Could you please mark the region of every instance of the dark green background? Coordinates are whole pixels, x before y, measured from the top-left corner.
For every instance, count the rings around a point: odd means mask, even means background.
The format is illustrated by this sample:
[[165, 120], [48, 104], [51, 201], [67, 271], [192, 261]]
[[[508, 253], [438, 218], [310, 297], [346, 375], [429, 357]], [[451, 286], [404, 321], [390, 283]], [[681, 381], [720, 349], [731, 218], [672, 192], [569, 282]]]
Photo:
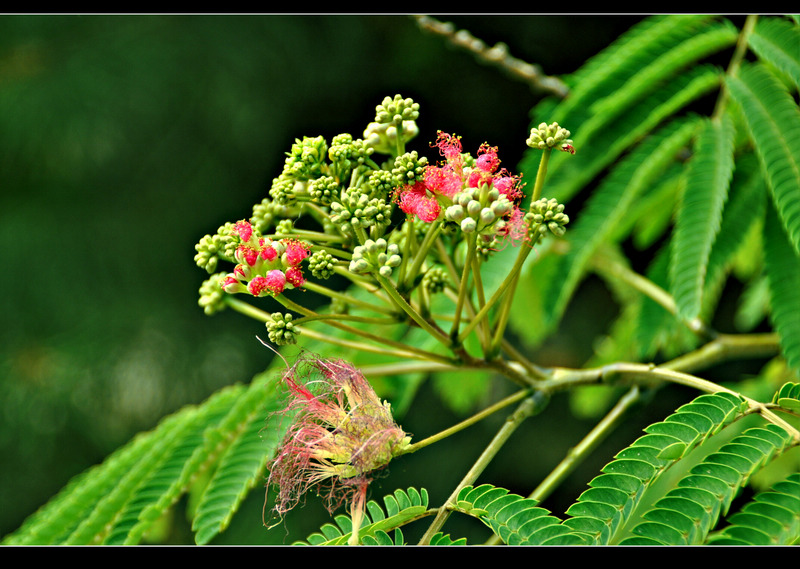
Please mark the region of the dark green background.
[[[247, 217], [282, 167], [284, 155], [296, 137], [362, 132], [383, 96], [399, 93], [421, 104], [419, 150], [424, 151], [438, 129], [462, 135], [466, 151], [486, 142], [499, 146], [503, 165], [512, 169], [522, 155], [529, 128], [529, 110], [539, 98], [531, 89], [422, 30], [407, 16], [58, 16], [8, 15], [0, 17], [0, 290], [0, 536], [11, 531], [76, 475], [186, 403], [198, 403], [221, 386], [248, 379], [265, 367], [270, 355], [254, 338], [264, 327], [230, 311], [208, 319], [197, 305], [197, 289], [206, 275], [193, 264], [194, 243], [223, 223]], [[513, 56], [542, 65], [547, 75], [572, 72], [639, 18], [622, 16], [544, 16], [440, 16], [486, 41], [507, 43]], [[253, 496], [222, 541], [280, 542], [286, 533], [279, 527], [266, 538], [260, 525], [261, 496]], [[401, 485], [436, 484], [413, 479], [417, 456], [392, 467], [398, 482], [377, 490], [378, 496]], [[429, 434], [453, 420], [437, 407], [438, 421], [408, 418], [408, 430]], [[440, 473], [443, 492], [464, 475], [459, 466]], [[455, 456], [447, 462], [439, 452], [436, 464], [470, 463], [475, 457]], [[509, 457], [511, 464], [538, 461], [532, 455]], [[185, 527], [169, 539], [188, 539]], [[519, 480], [521, 493], [532, 482]], [[540, 461], [555, 465], [556, 456]]]

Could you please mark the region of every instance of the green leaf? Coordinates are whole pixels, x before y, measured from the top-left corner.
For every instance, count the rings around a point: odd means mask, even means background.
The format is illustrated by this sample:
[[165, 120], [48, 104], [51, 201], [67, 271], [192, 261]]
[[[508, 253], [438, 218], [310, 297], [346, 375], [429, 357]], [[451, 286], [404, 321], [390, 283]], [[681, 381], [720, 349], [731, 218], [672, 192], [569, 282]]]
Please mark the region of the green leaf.
[[543, 296], [549, 300], [545, 310], [546, 322], [551, 325], [559, 319], [585, 271], [589, 258], [611, 233], [641, 193], [659, 177], [668, 164], [672, 162], [679, 150], [685, 146], [696, 131], [697, 124], [696, 120], [677, 120], [653, 135], [620, 163], [593, 194], [567, 235], [570, 248], [566, 255], [558, 259], [558, 266], [547, 286], [548, 293]]
[[[403, 543], [402, 533], [398, 528], [427, 514], [429, 499], [427, 490], [423, 489], [419, 491], [412, 487], [405, 491], [398, 489], [393, 494], [384, 496], [384, 501], [386, 512], [374, 501], [368, 501], [359, 532], [359, 539], [362, 543], [372, 545], [399, 545]], [[329, 524], [324, 524], [320, 529], [320, 533], [311, 534], [305, 541], [296, 542], [296, 544], [327, 545], [346, 545], [351, 536], [352, 520], [349, 516], [341, 515], [335, 518], [339, 527]], [[394, 542], [387, 534], [390, 530], [396, 530]]]
[[687, 166], [684, 191], [677, 217], [671, 256], [670, 273], [672, 284], [672, 292], [680, 314], [685, 320], [691, 320], [699, 316], [702, 302], [708, 262], [713, 243], [720, 228], [723, 207], [727, 199], [729, 186], [733, 171], [733, 125], [727, 117], [719, 121], [706, 120], [697, 136], [694, 155]]
[[765, 262], [770, 294], [770, 318], [779, 337], [782, 351], [789, 367], [800, 373], [800, 305], [800, 255], [793, 249], [773, 208], [769, 206], [764, 229]]
[[761, 17], [757, 22], [754, 30], [748, 39], [749, 45], [758, 56], [786, 74], [794, 83], [795, 87], [800, 87], [800, 26], [794, 25], [788, 21], [777, 18], [767, 18]]
[[777, 79], [760, 64], [747, 64], [742, 66], [738, 76], [727, 77], [727, 82], [732, 98], [741, 106], [750, 136], [763, 166], [780, 219], [787, 230], [790, 242], [796, 252], [800, 253], [800, 127], [800, 109]]
[[196, 543], [204, 545], [229, 526], [233, 515], [248, 492], [262, 480], [267, 461], [277, 446], [287, 425], [283, 421], [280, 427], [274, 426], [264, 430], [265, 420], [280, 408], [279, 381], [270, 372], [266, 372], [254, 382], [213, 432], [207, 432], [206, 447], [218, 457], [219, 462], [211, 480], [203, 493], [192, 524]]

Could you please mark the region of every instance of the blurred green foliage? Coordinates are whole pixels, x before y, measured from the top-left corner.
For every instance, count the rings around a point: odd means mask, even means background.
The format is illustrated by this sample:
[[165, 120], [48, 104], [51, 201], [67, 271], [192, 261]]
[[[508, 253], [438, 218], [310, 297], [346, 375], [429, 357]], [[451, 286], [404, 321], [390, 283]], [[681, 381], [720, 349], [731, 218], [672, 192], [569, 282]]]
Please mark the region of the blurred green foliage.
[[[485, 141], [501, 146], [506, 166], [513, 168], [523, 152], [530, 109], [539, 98], [531, 89], [419, 30], [411, 18], [400, 16], [68, 16], [0, 15], [0, 294], [3, 299], [0, 343], [0, 536], [14, 529], [72, 477], [184, 404], [198, 402], [223, 385], [246, 380], [264, 368], [270, 356], [253, 337], [264, 329], [232, 313], [207, 318], [197, 306], [197, 290], [203, 278], [192, 261], [194, 245], [202, 235], [225, 222], [249, 216], [251, 206], [262, 199], [295, 137], [361, 132], [382, 97], [398, 93], [415, 98], [422, 106], [420, 149], [434, 139], [437, 128], [462, 135], [470, 149]], [[621, 17], [528, 17], [456, 16], [444, 18], [491, 44], [503, 40], [514, 56], [540, 65], [551, 75], [569, 72], [610, 42], [636, 19]], [[242, 539], [234, 524], [225, 539]], [[247, 503], [257, 517], [260, 501]], [[256, 524], [245, 531], [264, 531]]]

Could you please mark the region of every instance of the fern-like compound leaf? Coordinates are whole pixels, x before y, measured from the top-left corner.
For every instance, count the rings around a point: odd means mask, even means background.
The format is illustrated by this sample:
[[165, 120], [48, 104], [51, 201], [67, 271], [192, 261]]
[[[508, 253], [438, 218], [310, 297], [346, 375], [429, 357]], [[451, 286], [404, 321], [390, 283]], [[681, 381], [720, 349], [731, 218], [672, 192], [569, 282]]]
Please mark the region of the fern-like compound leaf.
[[279, 443], [287, 424], [275, 425], [268, 429], [264, 429], [266, 418], [278, 411], [281, 402], [278, 392], [279, 381], [262, 379], [270, 376], [267, 372], [254, 381], [217, 428], [206, 432], [208, 450], [218, 457], [218, 465], [199, 502], [192, 526], [196, 533], [195, 538], [197, 544], [206, 544], [215, 536], [226, 529], [244, 497], [262, 479], [267, 460]]
[[[645, 491], [673, 464], [685, 456], [688, 452], [738, 417], [744, 412], [743, 402], [735, 396], [725, 393], [702, 395], [680, 408], [662, 422], [651, 425], [645, 429], [646, 434], [616, 455], [615, 459], [602, 469], [603, 473], [592, 480], [590, 486], [566, 512], [569, 517], [563, 522], [563, 526], [588, 537], [595, 544], [617, 543], [622, 537], [622, 531], [638, 506]], [[651, 534], [642, 534], [649, 540], [655, 540], [655, 535], [664, 536], [672, 530], [662, 528], [665, 519], [649, 521], [653, 525]], [[676, 517], [674, 524], [686, 524], [682, 518]]]
[[786, 230], [795, 252], [800, 253], [800, 127], [800, 109], [780, 82], [760, 63], [742, 65], [739, 75], [728, 77], [727, 81], [732, 98], [741, 106], [750, 135], [757, 153], [763, 165], [779, 217]]
[[[363, 520], [359, 530], [360, 543], [371, 545], [400, 545], [404, 543], [400, 527], [428, 514], [429, 497], [425, 489], [418, 490], [412, 487], [406, 490], [397, 489], [393, 494], [384, 496], [385, 511], [373, 500], [367, 502]], [[303, 541], [296, 542], [297, 545], [346, 545], [352, 533], [352, 521], [349, 516], [341, 515], [334, 518], [338, 525], [326, 524], [321, 527], [319, 532], [310, 535]], [[395, 529], [394, 541], [387, 533]]]
[[723, 207], [727, 199], [734, 166], [733, 126], [728, 117], [723, 117], [720, 121], [706, 120], [698, 133], [694, 155], [688, 165], [683, 195], [677, 216], [670, 268], [673, 295], [680, 315], [687, 321], [699, 316], [703, 297], [707, 266], [713, 243], [720, 229]]
[[773, 208], [769, 206], [764, 228], [764, 248], [771, 307], [770, 318], [779, 337], [782, 351], [789, 367], [800, 373], [800, 312], [800, 255], [793, 249]]
[[760, 18], [757, 22], [753, 33], [748, 40], [748, 44], [761, 59], [767, 61], [790, 77], [796, 87], [800, 87], [800, 26], [779, 18]]
[[796, 543], [800, 537], [800, 473], [793, 473], [770, 489], [757, 494], [737, 512], [727, 518], [729, 525], [719, 532], [709, 537], [707, 543], [715, 545], [788, 545]]
[[611, 233], [644, 189], [656, 180], [681, 148], [685, 146], [696, 131], [698, 124], [694, 119], [675, 121], [654, 135], [618, 165], [595, 192], [579, 216], [575, 226], [567, 233], [570, 246], [568, 253], [559, 259], [556, 271], [547, 284], [550, 293], [544, 296], [549, 299], [545, 312], [548, 325], [558, 320], [584, 273], [589, 258]]
[[576, 544], [589, 543], [589, 538], [570, 528], [562, 526], [560, 518], [550, 515], [550, 511], [537, 506], [537, 501], [510, 493], [505, 489], [486, 484], [477, 487], [467, 486], [460, 491], [456, 501], [457, 505], [456, 510], [478, 518], [490, 528], [505, 543], [511, 545], [534, 545], [563, 543]]
[[[635, 526], [632, 531], [635, 537], [623, 539], [620, 544], [640, 544], [642, 538], [653, 544], [669, 545], [680, 544], [687, 545], [705, 543], [708, 530], [715, 526], [720, 515], [725, 515], [733, 500], [752, 475], [771, 459], [796, 444], [792, 437], [780, 427], [771, 424], [764, 427], [758, 427], [749, 429], [706, 457], [690, 470], [689, 474], [679, 481], [676, 488], [670, 491], [649, 510], [642, 515], [645, 521]], [[759, 528], [748, 527], [743, 530], [754, 543], [769, 543], [771, 534], [785, 536], [779, 523], [774, 523], [770, 520]], [[753, 515], [738, 518], [745, 526], [753, 521]], [[723, 533], [726, 539], [738, 536], [743, 532], [734, 531], [732, 535]]]
[[4, 544], [44, 544], [137, 543], [144, 531], [187, 489], [180, 481], [186, 458], [192, 454], [195, 442], [202, 431], [216, 424], [242, 392], [241, 385], [220, 391], [200, 406], [189, 406], [166, 418], [154, 430], [140, 435], [108, 457], [102, 464], [86, 471], [74, 479], [54, 498], [33, 515], [15, 532], [5, 538]]

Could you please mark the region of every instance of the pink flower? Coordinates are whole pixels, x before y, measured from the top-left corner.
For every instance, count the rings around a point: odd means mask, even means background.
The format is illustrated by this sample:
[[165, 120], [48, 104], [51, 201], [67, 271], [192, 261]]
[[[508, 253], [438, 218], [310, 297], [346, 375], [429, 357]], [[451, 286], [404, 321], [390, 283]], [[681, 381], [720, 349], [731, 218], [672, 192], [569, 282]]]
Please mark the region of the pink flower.
[[251, 224], [245, 220], [241, 220], [234, 224], [234, 232], [245, 242], [249, 241], [253, 233], [253, 228]]
[[504, 227], [497, 235], [504, 237], [503, 242], [510, 242], [512, 246], [516, 247], [529, 240], [528, 233], [528, 225], [525, 221], [523, 211], [518, 207], [514, 207]]
[[259, 254], [259, 250], [244, 244], [241, 244], [236, 250], [235, 255], [236, 259], [247, 264], [247, 265], [251, 266], [255, 265], [258, 259]]
[[294, 267], [300, 264], [309, 254], [308, 247], [302, 242], [295, 240], [285, 240], [286, 248], [285, 254], [286, 256], [286, 261], [289, 266]]
[[381, 401], [360, 371], [345, 361], [307, 358], [289, 368], [283, 377], [289, 392], [289, 400], [286, 408], [278, 415], [294, 417], [274, 458], [269, 464], [269, 482], [277, 487], [275, 510], [280, 516], [294, 507], [305, 492], [314, 486], [324, 498], [331, 513], [345, 500], [352, 502], [354, 516], [363, 509], [363, 500], [372, 472], [385, 466], [393, 456], [408, 444], [408, 437], [394, 421], [388, 404]]
[[286, 270], [285, 275], [286, 279], [290, 284], [296, 288], [302, 286], [306, 279], [304, 277], [302, 271], [299, 267], [291, 267]]
[[413, 185], [405, 187], [397, 193], [397, 199], [400, 209], [406, 213], [411, 215], [415, 215], [425, 222], [429, 223], [437, 219], [440, 213], [441, 208], [437, 200], [433, 197], [428, 195], [425, 182], [418, 182]]
[[519, 200], [523, 197], [521, 175], [517, 176], [510, 176], [504, 168], [493, 179], [493, 187], [498, 189], [500, 193], [505, 195], [510, 201], [514, 202]]
[[265, 280], [265, 287], [271, 294], [279, 294], [284, 291], [286, 280], [287, 280], [285, 274], [280, 270], [275, 269], [268, 272], [264, 278]]
[[222, 289], [231, 294], [242, 292], [247, 290], [245, 286], [240, 283], [238, 279], [231, 275], [229, 275], [220, 279], [220, 285]]

